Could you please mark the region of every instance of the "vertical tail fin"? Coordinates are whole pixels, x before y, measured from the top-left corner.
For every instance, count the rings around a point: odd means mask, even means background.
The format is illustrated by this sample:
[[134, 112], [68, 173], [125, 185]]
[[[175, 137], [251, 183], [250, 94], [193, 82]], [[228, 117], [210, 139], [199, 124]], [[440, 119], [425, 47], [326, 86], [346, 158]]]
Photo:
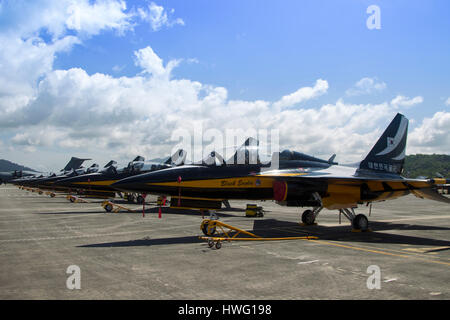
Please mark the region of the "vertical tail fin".
[[107, 167], [113, 166], [117, 164], [117, 162], [113, 160], [111, 160], [103, 167], [105, 168], [109, 168]]
[[366, 157], [360, 164], [360, 169], [381, 172], [400, 174], [402, 171], [404, 165], [408, 125], [408, 119], [402, 114], [398, 113], [384, 132], [380, 138]]
[[88, 160], [92, 160], [90, 159], [81, 159], [76, 157], [72, 157], [70, 161], [67, 164], [62, 171], [69, 171], [73, 169], [77, 169], [80, 168], [84, 161]]
[[259, 141], [255, 138], [249, 137], [245, 141], [236, 151], [234, 155], [225, 163], [230, 164], [259, 164], [260, 162], [258, 150], [259, 145]]

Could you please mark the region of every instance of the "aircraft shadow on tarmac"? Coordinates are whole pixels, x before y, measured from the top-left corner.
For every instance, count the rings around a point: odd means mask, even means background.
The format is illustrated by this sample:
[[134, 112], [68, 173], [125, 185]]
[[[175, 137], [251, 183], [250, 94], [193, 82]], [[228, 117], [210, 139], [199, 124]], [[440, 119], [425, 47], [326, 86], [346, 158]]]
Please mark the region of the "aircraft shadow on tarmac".
[[[201, 214], [199, 210], [198, 209], [194, 210], [186, 209], [175, 209], [168, 207], [161, 207], [161, 212], [162, 214], [185, 215], [192, 215], [201, 216]], [[245, 209], [226, 209], [215, 213], [220, 217], [235, 217], [235, 215], [228, 214], [224, 212], [225, 210], [228, 212], [245, 212]], [[153, 214], [158, 214], [159, 212], [159, 207], [153, 207], [149, 208], [147, 208], [143, 211], [146, 213]], [[142, 213], [142, 210], [137, 209], [133, 211], [137, 213]], [[209, 214], [205, 212], [203, 217], [208, 218]]]
[[101, 210], [97, 211], [84, 211], [86, 212], [78, 211], [71, 211], [53, 212], [35, 212], [32, 214], [50, 215], [76, 215], [95, 214], [99, 214], [103, 213], [104, 215], [105, 211], [104, 210]]
[[199, 243], [204, 242], [197, 237], [199, 236], [186, 236], [184, 237], [160, 238], [152, 239], [147, 237], [142, 239], [133, 240], [127, 241], [114, 242], [83, 245], [77, 246], [83, 248], [90, 248], [113, 247], [135, 247], [144, 246], [163, 245], [180, 244]]
[[[301, 226], [297, 223], [290, 222], [271, 219], [254, 220], [253, 230], [247, 230], [257, 235], [268, 238], [273, 237], [312, 236], [317, 236], [322, 240], [327, 240], [341, 242], [354, 242], [380, 244], [395, 244], [421, 246], [433, 246], [440, 247], [435, 250], [432, 249], [426, 252], [438, 252], [446, 250], [450, 250], [450, 248], [441, 248], [450, 246], [450, 241], [428, 238], [387, 233], [378, 231], [395, 230], [450, 230], [450, 228], [421, 225], [402, 224], [385, 222], [371, 222], [371, 228], [375, 231], [355, 233], [350, 232], [350, 226], [346, 224], [342, 226], [322, 226], [318, 225], [306, 227]], [[196, 236], [186, 236], [182, 237], [158, 238], [153, 239], [148, 237], [143, 239], [115, 242], [92, 244], [79, 246], [84, 248], [107, 247], [119, 247], [142, 246], [179, 244], [199, 243], [204, 242]]]

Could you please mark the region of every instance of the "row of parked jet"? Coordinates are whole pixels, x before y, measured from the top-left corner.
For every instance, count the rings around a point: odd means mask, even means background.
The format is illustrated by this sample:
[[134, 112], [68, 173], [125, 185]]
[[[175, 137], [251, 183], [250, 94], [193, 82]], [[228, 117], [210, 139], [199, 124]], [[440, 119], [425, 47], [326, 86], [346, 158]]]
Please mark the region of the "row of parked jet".
[[314, 224], [318, 215], [323, 208], [336, 210], [344, 215], [351, 223], [354, 229], [365, 231], [369, 228], [369, 222], [365, 214], [356, 214], [354, 209], [361, 205], [393, 199], [409, 194], [450, 204], [450, 199], [435, 191], [436, 185], [450, 183], [450, 179], [441, 178], [431, 179], [410, 179], [402, 176], [405, 157], [408, 124], [408, 120], [403, 114], [397, 114], [372, 149], [362, 161], [353, 165], [340, 165], [334, 161], [335, 155], [327, 160], [321, 159], [298, 152], [287, 150], [273, 154], [271, 161], [265, 162], [261, 161], [259, 155], [258, 140], [249, 137], [227, 162], [216, 152], [211, 152], [206, 159], [198, 163], [185, 164], [186, 151], [180, 150], [160, 163], [148, 163], [141, 157], [136, 158], [123, 168], [118, 169], [115, 161], [111, 161], [100, 170], [97, 164], [85, 169], [80, 166], [86, 159], [73, 158], [60, 174], [37, 177], [26, 177], [10, 180], [12, 184], [63, 192], [75, 192], [89, 196], [107, 198], [114, 197], [116, 193], [124, 192], [131, 198], [137, 196], [139, 202], [143, 202], [147, 194], [151, 194], [170, 197], [170, 203], [172, 207], [216, 210], [221, 208], [222, 203], [227, 200], [237, 199], [258, 200], [273, 200], [282, 205], [312, 208], [304, 211], [301, 217], [302, 222], [306, 225]]

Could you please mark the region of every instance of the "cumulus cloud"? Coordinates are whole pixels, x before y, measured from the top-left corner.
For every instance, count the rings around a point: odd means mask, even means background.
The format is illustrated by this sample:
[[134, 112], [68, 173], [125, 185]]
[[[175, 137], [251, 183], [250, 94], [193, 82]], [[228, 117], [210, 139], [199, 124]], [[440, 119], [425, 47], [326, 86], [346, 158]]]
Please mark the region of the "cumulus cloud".
[[436, 113], [430, 118], [425, 118], [420, 125], [413, 130], [408, 137], [409, 141], [409, 152], [414, 153], [443, 153], [450, 154], [450, 112], [441, 111]]
[[95, 1], [83, 0], [79, 1], [69, 0], [54, 1], [46, 0], [40, 0], [29, 2], [20, 2], [12, 1], [2, 2], [0, 33], [0, 76], [0, 115], [7, 114], [32, 102], [35, 97], [36, 89], [40, 80], [53, 71], [54, 61], [58, 53], [69, 51], [76, 45], [81, 43], [83, 39], [99, 34], [102, 30], [115, 30], [120, 33], [131, 28], [132, 14], [125, 12], [126, 8], [125, 2], [117, 0], [101, 0]]
[[[70, 50], [87, 36], [94, 36], [103, 30], [116, 30], [119, 34], [133, 27], [132, 16], [123, 1], [86, 1], [77, 2], [40, 2], [42, 6], [47, 5], [50, 9], [28, 25], [20, 32], [8, 29], [0, 32], [0, 66], [0, 127], [12, 137], [8, 142], [3, 141], [3, 149], [14, 146], [27, 152], [62, 149], [61, 162], [65, 161], [69, 151], [103, 162], [113, 157], [121, 162], [139, 154], [149, 158], [169, 155], [177, 141], [177, 132], [214, 129], [223, 133], [231, 129], [279, 130], [280, 146], [326, 157], [337, 152], [339, 161], [357, 161], [367, 153], [395, 114], [397, 108], [412, 106], [423, 101], [422, 97], [409, 98], [401, 96], [379, 104], [350, 104], [340, 99], [317, 108], [298, 105], [327, 93], [329, 86], [327, 80], [317, 79], [313, 86], [305, 86], [274, 101], [256, 100], [231, 100], [226, 87], [209, 85], [188, 79], [172, 79], [171, 72], [182, 60], [164, 61], [150, 45], [134, 52], [135, 63], [142, 71], [134, 76], [116, 77], [101, 73], [89, 74], [81, 68], [54, 70], [53, 63], [57, 53]], [[440, 113], [422, 123], [414, 130], [410, 140], [414, 150], [448, 150], [448, 113]], [[354, 86], [367, 93], [384, 90], [385, 84], [375, 79], [364, 78]], [[170, 12], [158, 9], [160, 24], [154, 24], [156, 29], [170, 25]], [[74, 20], [76, 9], [81, 10], [79, 24]], [[44, 29], [51, 34], [50, 40], [39, 34]], [[94, 17], [100, 8], [111, 11]], [[72, 11], [66, 9], [76, 4]]]
[[79, 32], [85, 33], [90, 36], [95, 35], [106, 29], [115, 30], [121, 33], [132, 28], [131, 20], [133, 14], [124, 12], [127, 9], [125, 1], [113, 0], [101, 0], [96, 2], [92, 2], [88, 0], [83, 0], [81, 1], [71, 2], [66, 11], [68, 16], [65, 22], [66, 27], [70, 30], [75, 30]]
[[162, 77], [169, 78], [172, 70], [174, 68], [180, 63], [180, 60], [173, 60], [169, 61], [165, 67], [164, 67], [162, 59], [156, 54], [150, 46], [147, 47], [134, 52], [136, 59], [136, 65], [140, 66], [143, 70], [143, 73], [147, 73], [157, 77]]
[[402, 107], [407, 108], [411, 107], [417, 104], [419, 104], [423, 102], [423, 97], [419, 96], [413, 97], [415, 98], [410, 98], [403, 96], [400, 95], [391, 100], [391, 105], [395, 108], [397, 109]]
[[153, 31], [159, 31], [163, 26], [170, 27], [177, 25], [185, 25], [183, 19], [179, 18], [174, 19], [171, 17], [174, 13], [175, 9], [172, 9], [168, 12], [163, 6], [159, 6], [152, 1], [147, 8], [138, 8], [138, 13], [141, 19], [149, 23]]
[[328, 83], [326, 80], [318, 79], [313, 87], [303, 87], [299, 89], [295, 92], [288, 95], [284, 96], [278, 101], [273, 104], [277, 108], [281, 108], [290, 107], [300, 103], [307, 100], [317, 97], [326, 93], [328, 89]]
[[383, 91], [387, 87], [385, 83], [375, 78], [364, 77], [357, 82], [356, 82], [354, 86], [346, 91], [346, 95], [349, 96], [355, 96], [367, 94], [370, 94]]
[[[27, 147], [28, 151], [43, 147], [56, 147], [73, 150], [82, 150], [92, 157], [101, 156], [101, 162], [115, 154], [117, 160], [128, 159], [137, 154], [151, 157], [168, 155], [178, 140], [177, 132], [181, 130], [194, 134], [195, 130], [215, 129], [223, 134], [230, 129], [278, 130], [282, 148], [290, 148], [325, 157], [337, 152], [340, 161], [358, 161], [365, 156], [395, 114], [391, 101], [378, 104], [349, 104], [340, 99], [334, 103], [326, 104], [318, 108], [285, 108], [326, 93], [328, 86], [327, 80], [318, 79], [313, 87], [304, 87], [274, 102], [261, 100], [250, 101], [229, 99], [227, 89], [186, 79], [170, 79], [170, 62], [164, 65], [163, 60], [149, 46], [135, 52], [136, 63], [144, 71], [133, 77], [116, 77], [99, 73], [90, 75], [80, 68], [51, 71], [40, 82], [34, 98], [23, 108], [6, 113], [0, 119], [0, 127], [27, 128], [26, 133], [17, 133], [11, 140], [12, 144]], [[434, 127], [443, 129], [442, 133], [427, 134], [433, 141], [443, 139], [447, 126], [428, 125], [424, 123], [422, 131], [429, 131]], [[427, 144], [414, 138], [416, 147]], [[394, 98], [396, 102], [415, 100]]]

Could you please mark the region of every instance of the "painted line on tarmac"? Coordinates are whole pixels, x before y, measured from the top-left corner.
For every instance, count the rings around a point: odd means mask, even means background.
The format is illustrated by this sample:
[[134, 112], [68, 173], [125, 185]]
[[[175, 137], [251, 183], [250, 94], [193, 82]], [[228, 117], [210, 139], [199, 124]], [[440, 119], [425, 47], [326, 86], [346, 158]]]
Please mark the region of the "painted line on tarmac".
[[[0, 243], [21, 242], [37, 241], [60, 240], [69, 239], [86, 238], [105, 237], [110, 236], [127, 235], [141, 233], [145, 232], [147, 233], [156, 231], [154, 229], [146, 229], [142, 230], [138, 230], [118, 232], [102, 233], [91, 234], [79, 235], [70, 236], [56, 237], [48, 237], [34, 238], [12, 239], [0, 240]], [[198, 226], [198, 224], [187, 225], [186, 224], [182, 225], [174, 226], [162, 228], [158, 228], [157, 231], [162, 231], [178, 229], [188, 227]]]
[[319, 244], [322, 244], [334, 246], [350, 249], [359, 251], [363, 251], [373, 253], [385, 255], [398, 257], [402, 258], [413, 259], [431, 263], [441, 264], [445, 265], [450, 266], [450, 262], [447, 262], [436, 260], [421, 258], [418, 257], [414, 255], [406, 254], [399, 254], [381, 250], [379, 249], [376, 250], [362, 247], [358, 247], [349, 245], [345, 245], [336, 243], [330, 241], [322, 240], [316, 240], [312, 239], [314, 240], [307, 240], [310, 241], [315, 242]]

